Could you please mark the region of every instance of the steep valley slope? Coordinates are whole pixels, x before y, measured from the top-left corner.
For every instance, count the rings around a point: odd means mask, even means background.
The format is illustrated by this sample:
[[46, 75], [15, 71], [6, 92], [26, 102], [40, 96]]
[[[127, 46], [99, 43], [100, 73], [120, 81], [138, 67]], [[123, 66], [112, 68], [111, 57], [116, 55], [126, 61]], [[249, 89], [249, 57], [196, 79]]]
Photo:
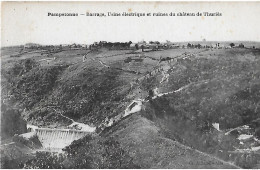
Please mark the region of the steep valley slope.
[[[123, 155], [122, 162], [112, 164], [118, 168], [239, 168], [259, 168], [259, 150], [252, 150], [260, 146], [259, 138], [260, 128], [260, 50], [256, 49], [236, 48], [238, 49], [170, 49], [161, 51], [137, 52], [126, 50], [112, 50], [102, 49], [94, 50], [87, 55], [87, 59], [83, 63], [82, 56], [90, 50], [75, 50], [56, 52], [50, 57], [36, 53], [24, 54], [16, 58], [12, 58], [8, 55], [2, 57], [1, 79], [2, 97], [2, 102], [9, 107], [17, 109], [27, 123], [42, 127], [57, 128], [64, 128], [71, 124], [72, 120], [97, 127], [97, 133], [92, 138], [86, 137], [75, 142], [64, 151], [73, 155], [62, 161], [62, 167], [73, 168], [112, 168], [109, 164], [100, 164], [92, 161], [95, 155], [101, 160], [114, 161], [111, 157], [99, 158], [111, 142], [115, 148], [116, 154]], [[126, 108], [134, 99], [142, 101], [141, 110], [124, 117]], [[89, 157], [81, 150], [90, 147], [85, 153], [95, 153], [93, 157]], [[240, 140], [240, 135], [251, 135], [250, 139]], [[97, 153], [92, 150], [95, 145], [102, 150]], [[77, 158], [74, 153], [82, 153]], [[111, 121], [111, 126], [104, 125]], [[75, 162], [74, 167], [68, 162]], [[215, 124], [220, 125], [217, 129]]]

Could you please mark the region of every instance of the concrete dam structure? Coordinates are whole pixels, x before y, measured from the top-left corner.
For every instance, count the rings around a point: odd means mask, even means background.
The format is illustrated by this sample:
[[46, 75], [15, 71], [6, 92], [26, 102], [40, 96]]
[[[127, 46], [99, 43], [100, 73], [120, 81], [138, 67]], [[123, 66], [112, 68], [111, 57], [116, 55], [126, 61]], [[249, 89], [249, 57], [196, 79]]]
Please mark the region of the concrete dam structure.
[[60, 150], [65, 147], [69, 145], [75, 140], [77, 140], [91, 133], [89, 132], [77, 130], [65, 129], [57, 129], [41, 128], [37, 128], [39, 129], [35, 129], [35, 133], [37, 136], [43, 147], [43, 149], [50, 150]]
[[80, 130], [66, 129], [60, 129], [42, 128], [36, 127], [38, 126], [27, 125], [27, 128], [28, 132], [13, 137], [11, 142], [7, 143], [1, 144], [0, 148], [0, 152], [1, 158], [3, 157], [8, 160], [15, 160], [22, 159], [38, 151], [57, 152], [61, 152], [64, 147], [68, 146], [75, 140], [77, 140], [87, 135], [93, 134], [92, 133], [92, 132]]

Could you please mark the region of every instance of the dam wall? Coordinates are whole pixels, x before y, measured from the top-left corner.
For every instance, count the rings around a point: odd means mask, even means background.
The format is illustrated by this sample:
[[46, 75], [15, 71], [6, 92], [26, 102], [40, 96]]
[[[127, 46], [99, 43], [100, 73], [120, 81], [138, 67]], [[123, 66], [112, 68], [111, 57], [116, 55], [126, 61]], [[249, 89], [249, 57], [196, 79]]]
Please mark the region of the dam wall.
[[37, 128], [39, 129], [35, 129], [35, 132], [44, 149], [61, 149], [69, 145], [75, 140], [77, 140], [91, 133], [89, 132], [77, 130], [65, 129], [57, 129], [41, 128]]

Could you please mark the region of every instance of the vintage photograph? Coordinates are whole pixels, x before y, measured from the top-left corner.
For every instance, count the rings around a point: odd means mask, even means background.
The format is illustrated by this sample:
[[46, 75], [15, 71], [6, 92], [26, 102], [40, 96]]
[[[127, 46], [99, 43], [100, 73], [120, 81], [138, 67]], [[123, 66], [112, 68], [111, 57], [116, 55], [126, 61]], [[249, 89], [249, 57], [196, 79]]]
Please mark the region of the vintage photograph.
[[260, 169], [260, 2], [146, 2], [70, 2], [39, 2], [7, 1], [1, 3], [1, 115], [0, 147], [1, 168], [6, 169], [212, 169], [231, 169], [235, 168]]

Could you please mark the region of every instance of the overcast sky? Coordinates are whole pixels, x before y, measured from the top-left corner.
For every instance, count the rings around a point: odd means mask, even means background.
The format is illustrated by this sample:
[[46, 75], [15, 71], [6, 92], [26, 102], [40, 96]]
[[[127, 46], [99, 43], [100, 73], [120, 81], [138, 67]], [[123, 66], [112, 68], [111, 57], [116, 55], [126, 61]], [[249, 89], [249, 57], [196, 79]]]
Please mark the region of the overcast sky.
[[[131, 41], [136, 42], [142, 40], [148, 41], [153, 40], [163, 41], [168, 40], [175, 42], [186, 41], [200, 41], [204, 39], [208, 40], [225, 41], [234, 41], [238, 40], [243, 41], [260, 41], [260, 24], [259, 20], [260, 12], [260, 2], [184, 2], [180, 3], [174, 2], [169, 3], [165, 2], [155, 3], [157, 2], [143, 3], [137, 2], [123, 3], [117, 2], [111, 3], [100, 2], [96, 3], [92, 2], [3, 2], [2, 7], [1, 18], [2, 22], [1, 39], [2, 46], [19, 45], [27, 43], [54, 44], [82, 43], [86, 44], [101, 40], [108, 41]], [[72, 12], [80, 14], [84, 14], [87, 12], [102, 12], [106, 14], [109, 12], [116, 12], [120, 13], [125, 12], [149, 12], [154, 13], [159, 12], [163, 13], [175, 12], [173, 13], [184, 12], [194, 13], [201, 12], [218, 12], [222, 13], [222, 17], [171, 17], [173, 16], [164, 17], [88, 17], [81, 15], [77, 17], [53, 17], [47, 16], [48, 12], [55, 13], [64, 13]]]

